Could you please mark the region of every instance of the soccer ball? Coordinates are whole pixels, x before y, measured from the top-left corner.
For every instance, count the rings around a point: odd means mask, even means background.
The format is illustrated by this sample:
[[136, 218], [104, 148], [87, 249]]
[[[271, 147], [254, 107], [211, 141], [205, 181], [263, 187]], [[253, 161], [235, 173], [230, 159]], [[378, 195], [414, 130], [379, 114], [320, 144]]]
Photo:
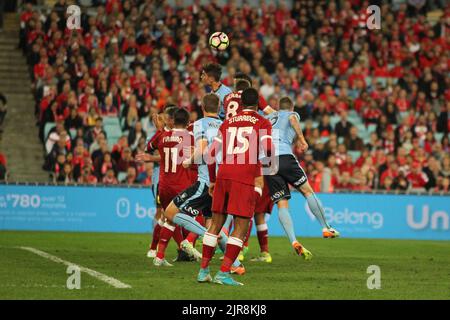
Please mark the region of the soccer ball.
[[213, 49], [221, 51], [225, 50], [229, 45], [229, 39], [227, 35], [223, 32], [214, 32], [209, 39], [209, 44]]

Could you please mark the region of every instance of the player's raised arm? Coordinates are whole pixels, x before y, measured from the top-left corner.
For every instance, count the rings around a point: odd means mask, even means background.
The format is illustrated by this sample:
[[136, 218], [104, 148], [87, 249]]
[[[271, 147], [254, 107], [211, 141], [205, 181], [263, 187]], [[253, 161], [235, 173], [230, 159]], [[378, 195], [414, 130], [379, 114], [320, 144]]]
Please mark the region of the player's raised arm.
[[275, 109], [274, 109], [270, 106], [262, 95], [259, 95], [259, 100], [258, 105], [259, 109], [263, 111], [266, 114], [270, 114], [276, 111]]
[[[289, 116], [289, 120], [290, 124], [296, 133], [298, 140], [299, 138], [301, 151], [303, 152], [307, 151], [309, 147], [307, 142], [303, 134], [300, 123], [300, 119], [298, 115], [299, 114], [293, 113]], [[293, 106], [292, 101], [289, 97], [284, 97], [280, 99], [280, 105], [283, 104], [288, 104]]]

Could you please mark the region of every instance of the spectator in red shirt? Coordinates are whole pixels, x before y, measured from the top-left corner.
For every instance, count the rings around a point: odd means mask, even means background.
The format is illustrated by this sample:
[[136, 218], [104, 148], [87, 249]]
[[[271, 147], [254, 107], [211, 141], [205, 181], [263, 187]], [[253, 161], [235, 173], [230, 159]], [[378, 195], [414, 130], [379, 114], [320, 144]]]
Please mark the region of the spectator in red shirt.
[[424, 189], [428, 181], [428, 179], [427, 175], [423, 172], [422, 167], [422, 165], [418, 162], [414, 162], [412, 166], [412, 169], [410, 173], [406, 176], [413, 189]]
[[92, 174], [91, 166], [89, 165], [84, 165], [83, 168], [82, 173], [78, 180], [78, 183], [87, 184], [93, 184], [91, 185], [97, 184], [97, 180], [98, 181], [96, 176]]

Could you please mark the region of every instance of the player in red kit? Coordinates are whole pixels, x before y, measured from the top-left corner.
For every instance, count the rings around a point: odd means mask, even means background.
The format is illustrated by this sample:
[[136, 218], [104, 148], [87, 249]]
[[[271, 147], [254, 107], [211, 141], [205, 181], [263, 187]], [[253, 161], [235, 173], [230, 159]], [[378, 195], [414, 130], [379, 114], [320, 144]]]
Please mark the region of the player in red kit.
[[[193, 135], [186, 129], [189, 122], [189, 114], [187, 110], [183, 109], [177, 109], [174, 113], [174, 128], [171, 130], [165, 130], [153, 141], [149, 145], [150, 150], [158, 150], [161, 157], [159, 183], [159, 199], [164, 210], [177, 195], [191, 184], [192, 175], [189, 169], [184, 168], [182, 164], [184, 160], [189, 159], [191, 150], [194, 143]], [[154, 262], [154, 266], [172, 266], [165, 258], [165, 252], [168, 242], [173, 235], [176, 227], [171, 223], [166, 221], [161, 229], [157, 252]], [[144, 160], [138, 154], [137, 160]]]
[[[225, 119], [234, 116], [243, 110], [243, 106], [241, 101], [241, 97], [242, 91], [252, 86], [252, 80], [248, 75], [244, 73], [239, 72], [234, 75], [234, 92], [233, 92], [224, 97], [224, 105]], [[259, 95], [258, 101], [258, 105], [257, 109], [262, 112], [266, 114], [270, 114], [276, 111], [266, 102], [266, 101], [262, 95]], [[261, 192], [263, 188], [264, 184], [264, 180], [262, 176], [258, 176], [255, 181], [255, 185], [259, 192]], [[243, 261], [248, 250], [248, 242], [247, 240], [240, 255], [238, 260]], [[224, 225], [225, 230], [230, 230], [231, 226], [231, 221], [232, 217], [228, 216], [227, 220]], [[251, 223], [249, 230], [252, 226]]]
[[257, 204], [255, 210], [255, 214], [254, 219], [256, 227], [257, 235], [258, 240], [260, 248], [260, 255], [257, 257], [252, 259], [251, 261], [261, 261], [265, 262], [270, 263], [272, 262], [272, 258], [269, 252], [268, 239], [268, 228], [267, 224], [265, 220], [265, 215], [271, 213], [274, 204], [270, 196], [270, 192], [267, 183], [264, 183], [262, 194], [257, 201]]
[[159, 174], [159, 169], [160, 156], [157, 150], [156, 150], [150, 154], [151, 150], [150, 145], [156, 141], [163, 132], [171, 130], [173, 127], [173, 117], [174, 113], [177, 109], [177, 107], [173, 105], [167, 105], [161, 117], [155, 114], [153, 120], [155, 126], [160, 127], [151, 138], [148, 139], [146, 143], [146, 151], [148, 155], [140, 154], [141, 159], [145, 157], [145, 162], [154, 162], [154, 173], [152, 177], [152, 191], [155, 201], [155, 205], [157, 209], [154, 219], [156, 222], [153, 227], [152, 238], [149, 249], [147, 253], [147, 257], [152, 258], [156, 258], [156, 251], [161, 229], [164, 223], [164, 218], [162, 214], [163, 210], [159, 198], [158, 188]]
[[251, 87], [242, 92], [241, 99], [245, 110], [226, 120], [219, 129], [219, 134], [213, 146], [212, 157], [220, 150], [222, 157], [216, 176], [214, 170], [210, 170], [210, 191], [213, 197], [212, 212], [213, 212], [212, 223], [205, 234], [203, 240], [202, 263], [197, 279], [200, 282], [211, 282], [212, 278], [209, 271], [209, 263], [213, 256], [218, 240], [219, 234], [226, 220], [228, 214], [234, 216], [234, 228], [228, 240], [224, 257], [220, 270], [213, 279], [214, 283], [230, 285], [242, 285], [231, 277], [230, 272], [231, 266], [238, 256], [242, 248], [249, 226], [249, 221], [253, 218], [258, 194], [255, 190], [255, 178], [261, 175], [261, 166], [259, 162], [260, 150], [264, 150], [264, 155], [268, 156], [272, 155], [272, 139], [271, 135], [272, 127], [269, 121], [256, 112], [258, 101], [258, 92]]
[[[237, 114], [243, 110], [243, 106], [241, 101], [241, 97], [242, 91], [252, 86], [252, 82], [250, 77], [243, 73], [237, 73], [234, 77], [234, 92], [231, 93], [225, 96], [224, 100], [224, 104], [225, 120]], [[262, 111], [266, 114], [269, 114], [275, 111], [266, 101], [260, 94], [258, 101], [258, 110]]]

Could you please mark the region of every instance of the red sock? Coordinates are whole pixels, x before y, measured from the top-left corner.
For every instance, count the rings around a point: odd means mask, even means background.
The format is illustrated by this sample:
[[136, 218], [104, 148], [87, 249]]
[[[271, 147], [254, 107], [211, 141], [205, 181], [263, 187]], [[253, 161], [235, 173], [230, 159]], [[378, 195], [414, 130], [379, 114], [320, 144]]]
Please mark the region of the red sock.
[[217, 245], [218, 237], [219, 236], [211, 234], [207, 232], [206, 232], [203, 238], [202, 257], [201, 268], [203, 269], [208, 267], [209, 263], [213, 256]]
[[260, 247], [260, 251], [263, 252], [269, 252], [268, 243], [268, 229], [267, 224], [257, 225], [257, 234], [258, 240]]
[[186, 238], [189, 234], [190, 232], [184, 228], [181, 227], [181, 233], [183, 237], [183, 239], [187, 239]]
[[162, 259], [165, 257], [165, 251], [170, 239], [174, 233], [175, 227], [169, 225], [165, 223], [161, 229], [160, 235], [160, 239], [158, 245], [157, 258]]
[[231, 267], [233, 263], [237, 258], [241, 250], [243, 245], [243, 241], [241, 239], [234, 237], [230, 237], [228, 240], [226, 248], [225, 254], [220, 270], [223, 272], [230, 272]]
[[192, 232], [191, 231], [185, 239], [191, 243], [194, 244], [195, 240], [196, 241], [198, 237], [198, 235]]
[[182, 228], [180, 226], [176, 226], [173, 235], [173, 237], [176, 242], [178, 246], [179, 249], [181, 243], [184, 239], [182, 231]]
[[245, 240], [243, 245], [246, 247], [248, 247], [248, 243], [250, 236], [253, 224], [253, 220], [251, 218], [250, 220], [247, 234], [246, 235]]
[[201, 224], [203, 226], [205, 226], [205, 220], [203, 215], [199, 215], [194, 219]]
[[152, 237], [152, 241], [150, 247], [151, 250], [156, 250], [160, 237], [161, 226], [160, 226], [158, 222], [154, 227]]

